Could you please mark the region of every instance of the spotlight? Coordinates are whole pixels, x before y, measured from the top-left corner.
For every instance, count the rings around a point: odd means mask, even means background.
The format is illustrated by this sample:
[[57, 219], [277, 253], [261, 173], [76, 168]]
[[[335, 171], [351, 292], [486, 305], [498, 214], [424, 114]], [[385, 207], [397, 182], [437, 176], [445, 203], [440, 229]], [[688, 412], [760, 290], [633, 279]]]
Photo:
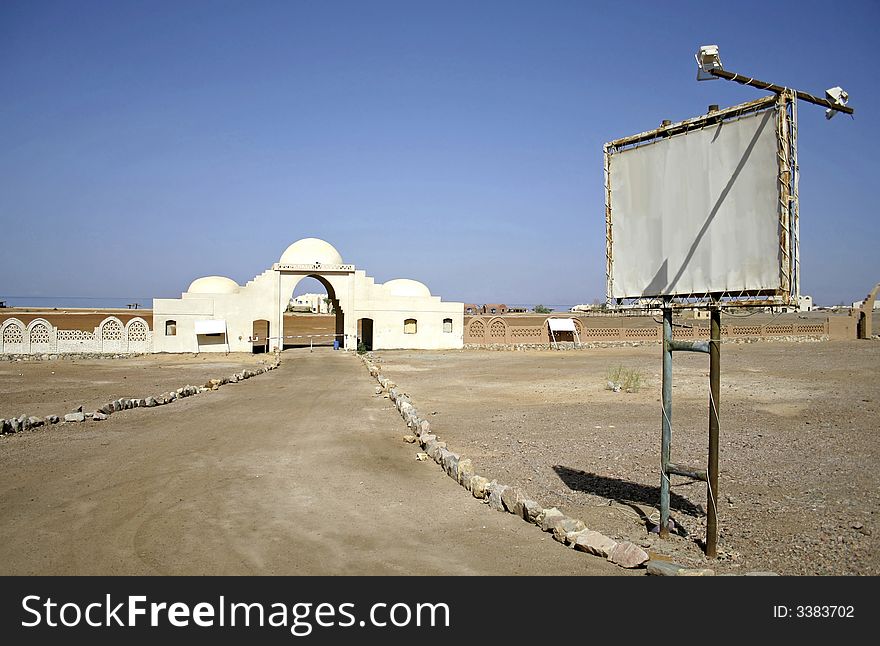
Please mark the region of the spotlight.
[[700, 47], [695, 57], [698, 66], [697, 77], [697, 81], [712, 80], [718, 78], [709, 72], [713, 69], [723, 69], [717, 45], [706, 45]]
[[[846, 106], [848, 99], [848, 93], [838, 86], [826, 90], [825, 95], [828, 101], [840, 106]], [[830, 119], [835, 115], [837, 111], [830, 108], [827, 108], [825, 112], [826, 119]]]

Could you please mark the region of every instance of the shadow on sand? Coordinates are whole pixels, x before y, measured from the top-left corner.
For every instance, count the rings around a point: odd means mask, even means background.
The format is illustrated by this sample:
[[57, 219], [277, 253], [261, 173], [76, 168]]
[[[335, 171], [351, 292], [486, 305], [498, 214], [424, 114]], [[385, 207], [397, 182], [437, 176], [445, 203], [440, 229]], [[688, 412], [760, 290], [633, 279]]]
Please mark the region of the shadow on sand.
[[[659, 504], [660, 493], [659, 486], [648, 486], [616, 478], [609, 477], [574, 469], [556, 464], [553, 469], [569, 489], [589, 493], [611, 499], [624, 504], [633, 503], [655, 507]], [[670, 508], [693, 517], [701, 517], [705, 515], [702, 509], [677, 493], [670, 492]]]

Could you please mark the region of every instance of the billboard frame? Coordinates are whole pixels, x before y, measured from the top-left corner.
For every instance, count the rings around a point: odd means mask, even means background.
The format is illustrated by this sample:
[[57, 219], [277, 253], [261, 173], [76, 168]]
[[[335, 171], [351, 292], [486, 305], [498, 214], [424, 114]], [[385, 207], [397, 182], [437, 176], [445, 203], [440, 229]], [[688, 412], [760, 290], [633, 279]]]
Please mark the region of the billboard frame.
[[[797, 306], [800, 287], [799, 219], [797, 145], [797, 97], [794, 89], [786, 91], [675, 123], [665, 124], [656, 129], [610, 141], [603, 146], [606, 232], [606, 304], [608, 308], [647, 309], [655, 310], [662, 307], [689, 308], [721, 304], [726, 307]], [[613, 243], [613, 214], [611, 176], [611, 162], [614, 155], [623, 151], [657, 142], [659, 140], [697, 130], [769, 110], [775, 111], [775, 124], [777, 167], [777, 205], [779, 245], [779, 289], [692, 293], [648, 294], [619, 298], [613, 296], [614, 266]]]

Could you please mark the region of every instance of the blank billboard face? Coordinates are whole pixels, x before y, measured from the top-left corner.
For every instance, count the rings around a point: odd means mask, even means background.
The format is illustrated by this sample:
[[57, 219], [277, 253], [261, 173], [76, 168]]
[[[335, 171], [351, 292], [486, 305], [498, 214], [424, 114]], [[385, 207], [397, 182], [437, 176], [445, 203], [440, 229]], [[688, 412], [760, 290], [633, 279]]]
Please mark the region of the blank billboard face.
[[612, 256], [609, 296], [613, 298], [702, 295], [708, 293], [754, 291], [774, 292], [781, 288], [781, 264], [776, 124], [776, 109], [771, 109], [609, 154]]

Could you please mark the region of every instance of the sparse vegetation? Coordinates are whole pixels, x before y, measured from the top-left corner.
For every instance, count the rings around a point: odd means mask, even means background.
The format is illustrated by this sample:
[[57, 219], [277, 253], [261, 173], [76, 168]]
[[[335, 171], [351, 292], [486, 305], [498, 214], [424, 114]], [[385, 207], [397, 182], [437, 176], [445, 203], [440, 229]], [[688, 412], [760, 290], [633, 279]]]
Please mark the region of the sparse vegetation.
[[554, 309], [545, 307], [543, 304], [539, 304], [534, 307], [534, 312], [540, 314], [548, 314], [552, 312], [553, 310]]
[[638, 369], [628, 369], [619, 365], [608, 370], [606, 374], [606, 389], [618, 392], [622, 390], [629, 393], [637, 393], [644, 384], [645, 379], [643, 374]]

